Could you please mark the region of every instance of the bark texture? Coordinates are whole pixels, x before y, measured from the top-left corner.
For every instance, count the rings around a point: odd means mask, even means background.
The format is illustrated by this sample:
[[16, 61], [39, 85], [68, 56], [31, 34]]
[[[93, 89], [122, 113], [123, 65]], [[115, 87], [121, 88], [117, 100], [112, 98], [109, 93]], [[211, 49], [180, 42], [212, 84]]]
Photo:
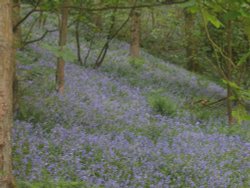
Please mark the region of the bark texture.
[[[66, 44], [67, 40], [67, 25], [68, 21], [69, 9], [67, 8], [69, 4], [69, 0], [64, 0], [62, 5], [61, 12], [61, 17], [59, 21], [60, 32], [59, 37], [59, 46], [61, 50], [63, 50]], [[59, 93], [63, 94], [64, 90], [64, 70], [65, 62], [63, 58], [61, 57], [59, 57], [57, 61], [56, 79], [56, 88]]]
[[16, 50], [21, 47], [22, 43], [21, 34], [21, 25], [19, 25], [16, 29], [15, 27], [19, 22], [21, 18], [20, 13], [21, 8], [20, 5], [20, 0], [13, 0], [13, 5], [12, 18], [13, 30], [14, 34], [13, 43], [13, 61], [14, 65], [13, 76], [13, 112], [17, 111], [18, 107], [18, 100], [19, 102], [18, 95], [18, 78], [16, 74], [16, 60], [15, 58]]
[[20, 16], [21, 10], [20, 0], [12, 0], [13, 4], [12, 19], [13, 26], [14, 38], [14, 47], [18, 48], [20, 47], [22, 42], [21, 37], [22, 32], [21, 31], [21, 25], [18, 26], [19, 27], [14, 27], [17, 25], [18, 25], [18, 24], [21, 19], [21, 14]]
[[83, 63], [81, 56], [81, 50], [80, 35], [79, 29], [80, 23], [80, 19], [77, 19], [75, 27], [75, 36], [76, 40], [77, 54], [78, 61], [82, 67]]
[[137, 58], [140, 57], [140, 12], [137, 10], [133, 10], [132, 15], [131, 33], [131, 37], [130, 52], [130, 56], [133, 57]]
[[13, 121], [12, 104], [13, 106], [13, 93], [12, 89], [13, 79], [13, 73], [14, 65], [13, 67], [12, 49], [13, 39], [11, 11], [12, 13], [12, 5], [10, 0], [1, 0], [0, 3], [0, 60], [1, 58], [0, 65], [0, 188], [10, 188], [14, 187], [12, 172], [11, 143], [11, 132]]

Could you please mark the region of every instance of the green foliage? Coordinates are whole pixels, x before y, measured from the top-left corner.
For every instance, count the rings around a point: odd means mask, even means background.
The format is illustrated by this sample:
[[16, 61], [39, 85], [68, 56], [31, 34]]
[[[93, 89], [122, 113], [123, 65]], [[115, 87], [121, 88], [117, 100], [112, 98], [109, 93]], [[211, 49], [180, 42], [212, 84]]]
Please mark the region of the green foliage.
[[53, 12], [59, 11], [60, 5], [62, 4], [63, 0], [52, 0], [54, 1], [48, 0], [43, 0], [43, 4], [42, 2], [41, 5], [40, 5], [42, 9], [47, 10]]
[[62, 181], [56, 182], [58, 183], [48, 181], [44, 182], [30, 182], [18, 181], [17, 184], [17, 188], [88, 188], [92, 187], [94, 188], [94, 186], [88, 186], [86, 183], [82, 182], [68, 182]]
[[[216, 132], [222, 134], [224, 134], [230, 136], [236, 136], [236, 135], [241, 137], [242, 139], [248, 141], [246, 142], [250, 142], [250, 138], [249, 125], [247, 124], [234, 124], [233, 126], [229, 126], [225, 124], [226, 125], [222, 125], [218, 126], [219, 125], [214, 125], [215, 127]], [[211, 130], [211, 127], [210, 128]]]
[[243, 121], [250, 121], [250, 115], [248, 111], [247, 111], [245, 107], [242, 103], [242, 102], [249, 101], [250, 101], [250, 90], [248, 90], [244, 89], [237, 84], [237, 83], [229, 81], [223, 80], [224, 83], [229, 85], [233, 90], [234, 91], [234, 95], [231, 98], [231, 100], [236, 100], [234, 101], [241, 102], [237, 106], [233, 111], [232, 114], [233, 116], [238, 122], [240, 125], [242, 122]]
[[200, 120], [206, 121], [210, 120], [212, 118], [217, 118], [222, 117], [224, 116], [222, 112], [223, 112], [222, 109], [215, 107], [211, 107], [211, 108], [198, 105], [194, 106], [193, 106], [187, 109], [191, 112], [191, 117], [193, 118], [194, 124], [197, 121], [202, 121]]
[[250, 121], [250, 115], [246, 109], [243, 105], [239, 105], [233, 110], [232, 114], [233, 116], [238, 122], [240, 125], [242, 122], [243, 121]]
[[242, 65], [247, 63], [247, 61], [250, 56], [250, 49], [248, 52], [243, 55], [242, 56], [239, 60], [237, 64], [238, 67]]
[[158, 140], [162, 134], [163, 133], [163, 129], [162, 127], [158, 127], [153, 125], [149, 126], [145, 129], [144, 127], [144, 132], [145, 136], [147, 136], [149, 138], [156, 144]]
[[[24, 55], [19, 52], [16, 53], [16, 58], [17, 62], [21, 62], [21, 64], [28, 65], [32, 64], [33, 62], [34, 64], [34, 59], [31, 58], [31, 56], [22, 56]], [[38, 56], [37, 58], [39, 58]]]
[[16, 119], [27, 121], [36, 123], [39, 122], [43, 121], [43, 120], [45, 117], [45, 113], [37, 108], [36, 107], [32, 107], [26, 104], [25, 102], [21, 101], [19, 103], [19, 108]]
[[126, 66], [126, 65], [124, 66], [120, 66], [116, 67], [115, 71], [116, 71], [119, 77], [133, 78], [133, 74], [136, 74], [136, 71], [134, 70], [130, 70], [132, 71], [128, 70], [132, 68], [130, 66]]
[[[31, 99], [30, 97], [29, 102], [28, 104], [25, 99], [24, 101], [22, 96], [29, 97], [27, 96], [32, 96], [33, 94], [32, 90], [29, 90], [29, 88], [23, 88], [21, 87], [23, 86], [19, 87], [19, 95], [21, 96], [19, 100], [19, 104], [18, 111], [16, 118], [20, 120], [22, 120], [34, 122], [39, 122], [43, 120], [45, 116], [45, 112], [44, 114], [40, 109], [35, 107], [36, 106], [30, 106], [32, 100]], [[27, 71], [25, 76], [22, 77], [26, 80], [27, 80], [31, 81], [35, 79], [40, 78], [40, 71], [38, 70], [34, 70], [32, 71]]]
[[[201, 122], [208, 121], [212, 119], [219, 119], [225, 116], [224, 107], [221, 106], [220, 103], [216, 103], [217, 100], [218, 101], [216, 98], [214, 102], [213, 100], [208, 98], [204, 96], [194, 97], [191, 101], [186, 101], [186, 102], [183, 109], [189, 112], [192, 123]], [[214, 105], [209, 105], [209, 103], [214, 103], [215, 102], [215, 103]]]
[[129, 64], [134, 68], [137, 69], [141, 69], [145, 63], [145, 61], [141, 58], [132, 58], [129, 60]]
[[[36, 104], [36, 103], [34, 95], [34, 87], [27, 87], [29, 86], [24, 87], [21, 82], [19, 86], [19, 103], [18, 110], [16, 118], [20, 120], [22, 120], [36, 123], [40, 122], [44, 122], [44, 120], [47, 117], [46, 112], [42, 111], [39, 106], [33, 105]], [[51, 77], [54, 73], [54, 70], [52, 68], [41, 66], [34, 68], [23, 71], [20, 75], [20, 80], [24, 80], [25, 82], [29, 81], [29, 82], [38, 84], [40, 86], [39, 91], [42, 95], [44, 95], [55, 90], [55, 82], [51, 81]], [[47, 105], [51, 105], [55, 103], [57, 99], [53, 98], [51, 102], [49, 100], [45, 98], [44, 101]], [[26, 64], [26, 61], [21, 63]]]
[[202, 12], [204, 13], [204, 16], [206, 23], [210, 22], [211, 24], [217, 28], [219, 28], [223, 26], [223, 23], [215, 16], [211, 14], [207, 11]]
[[177, 106], [175, 102], [171, 99], [166, 96], [162, 96], [159, 91], [155, 91], [157, 92], [153, 92], [150, 96], [149, 94], [148, 99], [149, 104], [153, 110], [157, 113], [162, 114], [160, 115], [172, 116], [176, 115], [177, 111]]
[[[136, 135], [140, 135], [145, 136], [149, 138], [155, 143], [157, 143], [158, 140], [162, 135], [165, 136], [167, 135], [163, 135], [163, 132], [166, 127], [164, 126], [159, 126], [152, 124], [150, 125], [148, 125], [144, 127], [132, 127], [126, 128], [130, 131], [136, 134]], [[129, 137], [128, 140], [129, 142]]]
[[[178, 187], [185, 187], [184, 181], [185, 183], [186, 174], [198, 174], [195, 170], [189, 167], [195, 166], [192, 162], [192, 158], [196, 156], [170, 154], [172, 155], [165, 155], [165, 165], [158, 166], [160, 171], [167, 176], [172, 175], [170, 180], [173, 187], [178, 180], [183, 183]], [[148, 97], [149, 104], [155, 112], [163, 115], [172, 116], [176, 115], [178, 106], [174, 100], [164, 95], [164, 91], [158, 90], [151, 93]], [[149, 78], [149, 79], [145, 81], [139, 77], [137, 72], [144, 66], [144, 60], [135, 58], [130, 60], [126, 65], [121, 65], [117, 66], [116, 70], [110, 68], [110, 72], [118, 72], [119, 76], [123, 76], [130, 81], [139, 85], [139, 83], [154, 82], [162, 77]], [[89, 187], [87, 184], [78, 182], [68, 182], [60, 181], [56, 183], [48, 181], [42, 182], [18, 182], [18, 187], [23, 188], [55, 188], [71, 188]], [[133, 129], [135, 133], [148, 137], [156, 144], [160, 136], [166, 136], [163, 132], [165, 128], [151, 124], [142, 128], [135, 128]], [[29, 104], [22, 102], [21, 107], [22, 112], [20, 117], [27, 121], [31, 116], [33, 121], [37, 122], [46, 120], [44, 112], [40, 112], [38, 108]], [[127, 166], [127, 161], [123, 161], [122, 154], [120, 154], [119, 159], [110, 162], [123, 172], [124, 179], [127, 179], [132, 176], [132, 170]], [[215, 109], [210, 109], [196, 108], [195, 106], [194, 111], [198, 119], [209, 119], [211, 116], [211, 112]], [[45, 48], [53, 52], [58, 57], [70, 60], [70, 55], [68, 55], [63, 51], [52, 46], [45, 45]], [[27, 72], [28, 76], [27, 79], [40, 79], [42, 74], [39, 70], [36, 70], [31, 72]], [[97, 151], [90, 160], [94, 162], [102, 162], [103, 158], [102, 150], [97, 150]], [[233, 127], [225, 130], [229, 134], [239, 133], [240, 134], [244, 133], [244, 129], [239, 128], [237, 125]], [[111, 131], [115, 132], [122, 131], [120, 127], [113, 125], [113, 127], [97, 128], [107, 131]], [[56, 156], [57, 154], [61, 153], [60, 148], [52, 145], [49, 148], [51, 154]], [[53, 99], [45, 99], [45, 103], [49, 107], [58, 102]], [[44, 83], [52, 83], [49, 87], [41, 84], [41, 88], [55, 88], [53, 82], [46, 82]], [[174, 134], [179, 134], [181, 130], [173, 130], [171, 133], [167, 132], [173, 137]], [[143, 161], [140, 160], [135, 162], [134, 166], [138, 166], [143, 165]], [[235, 117], [243, 114], [242, 109], [238, 109], [240, 110], [235, 112]], [[178, 158], [182, 160], [183, 164], [175, 164], [174, 160]], [[212, 17], [209, 22], [214, 22], [214, 25], [218, 24], [216, 18]], [[155, 39], [162, 38], [159, 33], [155, 32]], [[156, 65], [161, 70], [165, 69], [164, 68], [163, 64]], [[99, 172], [93, 172], [93, 176], [100, 176]], [[231, 84], [236, 90], [240, 90], [237, 85]], [[112, 87], [113, 93], [115, 93], [116, 88]], [[47, 75], [45, 70], [42, 70], [43, 74]], [[186, 169], [186, 173], [182, 173], [184, 168]], [[125, 125], [123, 129], [129, 129]], [[48, 127], [46, 125], [44, 129], [48, 129]], [[167, 71], [171, 72], [173, 70], [165, 70]], [[76, 120], [79, 117], [74, 116]], [[210, 163], [214, 162], [212, 158]], [[180, 56], [176, 55], [179, 60]], [[231, 158], [235, 158], [232, 154]], [[105, 171], [111, 170], [107, 168]], [[119, 151], [114, 151], [118, 154]], [[73, 169], [68, 169], [68, 172]], [[247, 93], [243, 92], [245, 96]], [[143, 87], [147, 86], [146, 83]], [[161, 82], [165, 84], [167, 82]], [[173, 83], [177, 85], [179, 83]], [[125, 93], [121, 93], [122, 96]], [[80, 116], [83, 113], [79, 113]]]
[[150, 36], [155, 39], [156, 39], [156, 40], [160, 38], [160, 39], [164, 38], [164, 35], [161, 29], [157, 28], [155, 28], [151, 31]]
[[165, 98], [160, 96], [155, 96], [157, 97], [151, 97], [149, 100], [149, 102], [151, 106], [154, 110], [162, 115], [173, 115], [175, 112], [175, 106], [173, 105], [172, 104], [169, 100]]
[[51, 52], [57, 57], [63, 58], [66, 61], [75, 61], [76, 59], [75, 55], [70, 48], [65, 47], [61, 48], [53, 45], [48, 44], [44, 44], [41, 46], [45, 49], [49, 50]]
[[194, 118], [195, 121], [202, 120], [210, 120], [208, 119], [212, 117], [212, 115], [211, 110], [208, 110], [204, 108], [200, 107], [194, 107], [191, 109], [190, 110], [192, 114], [192, 116], [196, 116]]

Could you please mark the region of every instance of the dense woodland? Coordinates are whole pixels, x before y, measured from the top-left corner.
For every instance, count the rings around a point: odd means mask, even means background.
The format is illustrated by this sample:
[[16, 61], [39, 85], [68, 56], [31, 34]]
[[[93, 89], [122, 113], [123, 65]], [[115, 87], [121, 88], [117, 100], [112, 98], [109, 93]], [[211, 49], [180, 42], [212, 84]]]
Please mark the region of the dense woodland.
[[0, 188], [80, 188], [84, 187], [107, 188], [143, 187], [148, 188], [187, 188], [191, 187], [214, 188], [226, 187], [243, 188], [250, 187], [250, 8], [250, 0], [77, 0], [0, 0]]

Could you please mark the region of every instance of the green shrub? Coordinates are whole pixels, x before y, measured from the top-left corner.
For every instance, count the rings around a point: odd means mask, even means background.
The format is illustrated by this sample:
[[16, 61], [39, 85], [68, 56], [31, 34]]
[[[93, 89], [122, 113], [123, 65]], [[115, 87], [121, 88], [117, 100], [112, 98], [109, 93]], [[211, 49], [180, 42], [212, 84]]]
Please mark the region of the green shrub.
[[229, 136], [233, 136], [237, 135], [239, 136], [247, 142], [250, 142], [250, 136], [249, 125], [247, 124], [234, 124], [233, 126], [229, 126], [226, 124], [224, 125], [216, 126], [216, 128], [217, 132], [221, 134], [225, 134]]
[[19, 108], [17, 113], [16, 116], [17, 119], [30, 122], [37, 123], [43, 121], [47, 114], [38, 108], [34, 106], [32, 106], [28, 104], [23, 101], [20, 101], [19, 104]]
[[169, 98], [165, 96], [162, 96], [158, 94], [154, 94], [150, 96], [149, 95], [148, 100], [149, 104], [153, 110], [157, 113], [158, 113], [162, 115], [172, 116], [176, 115], [177, 111], [177, 107], [176, 103]]
[[194, 121], [201, 120], [209, 120], [212, 116], [213, 118], [213, 111], [209, 109], [205, 109], [203, 106], [203, 108], [201, 107], [194, 107], [194, 108], [190, 110], [194, 117], [194, 119], [193, 117]]

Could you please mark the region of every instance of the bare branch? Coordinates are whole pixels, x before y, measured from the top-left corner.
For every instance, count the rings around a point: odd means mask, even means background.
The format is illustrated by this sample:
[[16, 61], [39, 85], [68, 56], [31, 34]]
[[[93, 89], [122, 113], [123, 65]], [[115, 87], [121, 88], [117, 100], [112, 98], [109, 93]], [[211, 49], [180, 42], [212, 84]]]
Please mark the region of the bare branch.
[[37, 11], [36, 10], [39, 4], [40, 4], [40, 0], [38, 0], [34, 7], [21, 19], [19, 21], [13, 28], [13, 32], [16, 32], [19, 26], [33, 13]]
[[48, 33], [55, 32], [59, 30], [57, 29], [53, 29], [55, 30], [46, 30], [43, 34], [43, 35], [36, 39], [31, 40], [26, 42], [25, 43], [23, 46], [24, 47], [28, 45], [29, 44], [34, 43], [40, 41], [44, 39]]

